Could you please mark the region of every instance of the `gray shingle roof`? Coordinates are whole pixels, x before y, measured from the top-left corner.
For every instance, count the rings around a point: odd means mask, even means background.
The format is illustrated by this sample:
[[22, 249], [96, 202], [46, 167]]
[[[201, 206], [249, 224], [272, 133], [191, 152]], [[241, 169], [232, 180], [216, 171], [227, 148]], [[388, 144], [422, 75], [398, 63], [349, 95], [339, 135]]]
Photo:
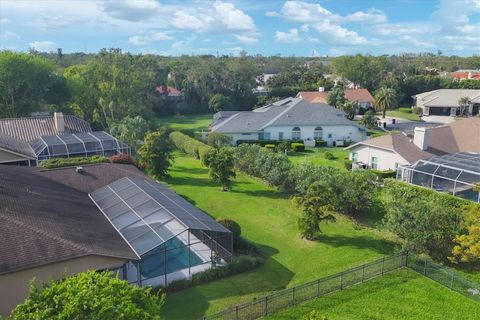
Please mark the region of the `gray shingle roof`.
[[91, 201], [86, 193], [72, 188], [42, 176], [34, 174], [37, 168], [14, 166], [0, 166], [0, 233], [2, 237], [0, 244], [0, 273], [4, 273], [86, 255], [97, 255], [130, 259], [139, 259], [136, 255]]
[[252, 111], [238, 112], [220, 121], [215, 122], [211, 127], [212, 131], [228, 133], [257, 132], [269, 126], [293, 126], [310, 125], [314, 126], [337, 125], [353, 125], [359, 127], [356, 123], [347, 119], [344, 112], [326, 104], [316, 103], [310, 103], [300, 98], [288, 98]]
[[29, 143], [16, 139], [7, 135], [3, 134], [0, 133], [0, 148], [14, 152], [23, 155], [32, 159], [33, 159], [37, 158], [32, 148]]
[[468, 89], [439, 89], [433, 91], [425, 92], [414, 96], [421, 104], [425, 106], [436, 107], [446, 107], [450, 106], [455, 107], [459, 105], [460, 98], [465, 97], [469, 97], [472, 103], [480, 103], [480, 90]]
[[[0, 119], [0, 132], [9, 136], [25, 142], [30, 142], [41, 136], [50, 136], [59, 134], [55, 125], [53, 116], [43, 116], [39, 117], [8, 118]], [[70, 115], [64, 115], [65, 129], [64, 133], [68, 133], [91, 132], [92, 130], [89, 123], [77, 117]]]

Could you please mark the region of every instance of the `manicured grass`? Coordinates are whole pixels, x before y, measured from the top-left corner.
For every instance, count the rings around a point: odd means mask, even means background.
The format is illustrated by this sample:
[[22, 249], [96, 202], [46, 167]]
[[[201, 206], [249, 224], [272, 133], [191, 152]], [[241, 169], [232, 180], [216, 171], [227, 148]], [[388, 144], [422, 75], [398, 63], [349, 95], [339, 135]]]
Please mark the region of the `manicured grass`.
[[385, 320], [394, 319], [410, 320], [425, 319], [457, 319], [468, 320], [480, 319], [480, 304], [451, 291], [447, 288], [409, 269], [403, 269], [372, 280], [365, 283], [348, 288], [346, 290], [330, 294], [305, 304], [287, 309], [269, 317], [266, 319], [300, 319], [315, 309], [330, 320], [373, 319]]
[[412, 113], [404, 112], [403, 109], [399, 109], [395, 110], [388, 110], [387, 112], [387, 116], [409, 120], [414, 121], [421, 121], [420, 117], [416, 114]]
[[[292, 151], [288, 153], [290, 160], [294, 163], [298, 163], [305, 160], [308, 160], [317, 165], [329, 166], [344, 170], [345, 169], [344, 162], [345, 157], [348, 159], [349, 154], [349, 150], [344, 150], [343, 147], [321, 147], [319, 148], [308, 148], [303, 152], [294, 152]], [[336, 157], [332, 160], [329, 160], [324, 157], [324, 153], [327, 151], [330, 152]]]
[[212, 120], [213, 114], [205, 114], [203, 115], [197, 115], [179, 116], [159, 117], [155, 119], [156, 123], [160, 126], [165, 126], [173, 130], [177, 130], [182, 131], [186, 133], [191, 132], [189, 133], [199, 132], [203, 129], [208, 127]]
[[334, 273], [393, 252], [395, 244], [384, 239], [375, 231], [357, 226], [344, 217], [339, 217], [337, 222], [322, 226], [323, 235], [320, 241], [312, 242], [301, 239], [298, 230], [296, 221], [300, 211], [285, 194], [281, 193], [257, 180], [239, 173], [230, 192], [220, 192], [218, 184], [210, 182], [206, 168], [202, 167], [198, 160], [178, 154], [170, 171], [172, 178], [166, 180], [174, 190], [200, 208], [214, 217], [228, 217], [237, 221], [242, 226], [242, 235], [259, 246], [262, 251], [268, 258], [264, 264], [255, 270], [209, 283], [168, 295], [161, 314], [164, 319], [194, 319], [206, 314], [214, 313], [232, 305], [248, 300], [274, 290], [280, 289]]

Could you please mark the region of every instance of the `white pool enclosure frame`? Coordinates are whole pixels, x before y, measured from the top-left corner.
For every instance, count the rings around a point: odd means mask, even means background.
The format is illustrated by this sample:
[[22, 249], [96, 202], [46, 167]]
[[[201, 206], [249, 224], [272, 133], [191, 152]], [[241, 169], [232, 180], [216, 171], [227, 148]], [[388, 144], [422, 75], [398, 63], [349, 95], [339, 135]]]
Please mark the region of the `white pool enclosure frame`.
[[410, 184], [424, 187], [441, 192], [445, 192], [452, 195], [480, 203], [480, 192], [474, 190], [477, 185], [480, 186], [480, 154], [476, 153], [462, 152], [434, 157], [424, 160], [419, 160], [414, 164], [410, 166], [400, 166], [397, 170], [397, 179]]

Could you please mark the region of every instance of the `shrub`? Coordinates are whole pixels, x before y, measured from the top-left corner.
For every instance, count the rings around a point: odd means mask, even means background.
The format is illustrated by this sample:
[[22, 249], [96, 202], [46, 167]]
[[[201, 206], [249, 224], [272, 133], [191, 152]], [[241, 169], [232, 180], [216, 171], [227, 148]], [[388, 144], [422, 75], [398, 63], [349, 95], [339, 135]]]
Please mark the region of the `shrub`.
[[333, 160], [337, 158], [329, 151], [325, 151], [323, 155], [325, 159], [329, 160]]
[[96, 155], [98, 156], [86, 157], [64, 158], [56, 158], [45, 160], [40, 162], [39, 166], [49, 169], [53, 168], [57, 168], [73, 166], [89, 164], [104, 163], [109, 162], [109, 159], [103, 156]]
[[216, 220], [227, 229], [232, 232], [232, 236], [234, 245], [236, 248], [238, 245], [241, 234], [241, 228], [239, 224], [235, 221], [231, 219], [225, 218], [220, 219]]
[[352, 168], [353, 161], [348, 159], [345, 159], [344, 161], [344, 165], [345, 169], [349, 170], [353, 169]]
[[395, 178], [396, 174], [396, 171], [392, 170], [384, 170], [386, 171], [379, 170], [375, 170], [371, 169], [373, 170], [369, 170], [381, 179], [391, 178]]
[[271, 151], [275, 150], [275, 145], [273, 144], [266, 144], [264, 147], [269, 150], [273, 150]]
[[288, 151], [287, 152], [291, 149], [290, 143], [287, 141], [283, 141], [279, 143], [278, 143], [276, 147], [275, 146], [275, 151], [284, 153], [284, 152]]
[[423, 109], [420, 107], [414, 107], [412, 110], [413, 113], [417, 115], [419, 115], [423, 113]]
[[302, 320], [328, 320], [327, 316], [323, 315], [318, 311], [316, 310], [312, 310], [311, 312], [307, 314], [302, 317]]
[[411, 115], [412, 111], [412, 108], [406, 107], [399, 107], [397, 110], [400, 112], [406, 113], [410, 113]]
[[175, 131], [170, 133], [170, 138], [173, 142], [176, 147], [181, 151], [186, 153], [198, 159], [202, 159], [203, 160], [200, 154], [204, 155], [212, 148], [207, 145], [187, 135], [177, 131]]
[[129, 155], [120, 153], [121, 154], [114, 155], [108, 158], [111, 163], [129, 164], [133, 165], [137, 165], [137, 162], [130, 156]]
[[303, 140], [286, 140], [282, 141], [272, 140], [237, 140], [236, 142], [237, 146], [241, 145], [242, 144], [254, 144], [262, 146], [269, 144], [277, 145], [283, 143], [283, 142], [296, 143], [302, 143], [303, 145]]
[[323, 140], [315, 140], [315, 147], [325, 147], [327, 146], [327, 142]]
[[299, 143], [296, 142], [292, 143], [291, 142], [291, 147], [293, 151], [297, 152], [301, 152], [305, 151], [305, 145], [303, 143]]

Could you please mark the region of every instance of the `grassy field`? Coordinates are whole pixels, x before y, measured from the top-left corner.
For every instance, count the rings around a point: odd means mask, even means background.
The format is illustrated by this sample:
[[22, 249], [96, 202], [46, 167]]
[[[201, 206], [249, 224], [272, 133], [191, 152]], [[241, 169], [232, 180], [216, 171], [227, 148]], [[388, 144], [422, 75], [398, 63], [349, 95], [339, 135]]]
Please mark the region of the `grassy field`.
[[301, 283], [348, 268], [393, 252], [395, 244], [384, 239], [374, 231], [356, 226], [348, 219], [340, 217], [337, 222], [322, 226], [323, 236], [319, 242], [302, 241], [298, 232], [296, 221], [300, 211], [293, 204], [287, 195], [277, 191], [252, 178], [239, 173], [230, 192], [219, 192], [219, 186], [208, 179], [208, 173], [198, 160], [178, 154], [170, 171], [172, 178], [167, 181], [175, 191], [212, 216], [234, 218], [242, 227], [242, 235], [257, 244], [268, 258], [262, 266], [255, 270], [168, 295], [165, 305], [162, 309], [162, 317], [166, 319], [194, 319], [203, 315], [219, 311], [229, 306], [275, 290]]
[[400, 109], [392, 110], [388, 110], [386, 114], [391, 117], [404, 119], [414, 121], [421, 121], [420, 117], [416, 114], [409, 112], [405, 111], [407, 110], [411, 110], [407, 108], [398, 108]]
[[376, 319], [380, 320], [399, 319], [406, 320], [429, 319], [456, 319], [469, 320], [480, 319], [480, 304], [451, 291], [445, 287], [408, 269], [403, 269], [372, 280], [363, 284], [351, 287], [343, 291], [330, 294], [305, 304], [294, 307], [280, 312], [267, 318], [277, 320], [300, 319], [315, 309], [330, 320], [345, 320]]
[[[329, 166], [344, 170], [345, 169], [344, 162], [345, 157], [348, 159], [349, 151], [345, 150], [341, 147], [335, 147], [337, 148], [329, 147], [322, 147], [320, 148], [308, 148], [303, 152], [289, 152], [289, 158], [293, 163], [297, 163], [302, 161], [306, 159], [310, 161], [315, 164], [325, 166]], [[330, 152], [336, 157], [332, 160], [325, 159], [324, 155], [326, 151]]]
[[163, 117], [159, 117], [155, 119], [156, 123], [160, 126], [165, 126], [173, 130], [177, 130], [185, 132], [201, 132], [201, 130], [208, 127], [212, 120], [213, 114], [205, 114], [203, 115], [176, 116]]

